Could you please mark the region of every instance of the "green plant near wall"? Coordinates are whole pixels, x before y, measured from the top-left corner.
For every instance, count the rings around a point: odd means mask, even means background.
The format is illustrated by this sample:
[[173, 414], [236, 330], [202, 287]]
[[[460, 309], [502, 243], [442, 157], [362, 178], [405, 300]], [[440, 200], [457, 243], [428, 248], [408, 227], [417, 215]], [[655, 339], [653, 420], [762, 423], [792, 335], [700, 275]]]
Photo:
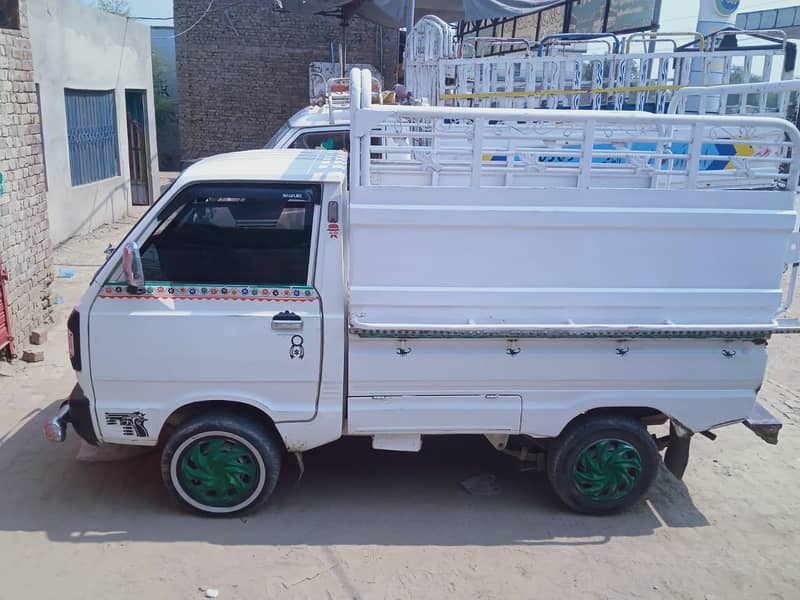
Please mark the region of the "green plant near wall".
[[169, 63], [154, 50], [152, 56], [153, 82], [155, 111], [156, 115], [156, 123], [157, 127], [162, 127], [177, 122], [177, 103], [175, 98], [171, 97], [168, 93], [168, 82], [167, 75], [169, 68]]

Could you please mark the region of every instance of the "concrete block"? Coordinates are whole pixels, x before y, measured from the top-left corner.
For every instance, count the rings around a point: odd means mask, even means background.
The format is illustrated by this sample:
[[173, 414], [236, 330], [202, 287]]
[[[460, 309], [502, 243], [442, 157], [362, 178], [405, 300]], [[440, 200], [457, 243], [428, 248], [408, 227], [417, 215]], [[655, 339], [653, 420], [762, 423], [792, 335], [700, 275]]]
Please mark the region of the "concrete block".
[[33, 351], [29, 350], [25, 350], [22, 355], [22, 359], [24, 362], [33, 363], [40, 362], [44, 360], [44, 351], [39, 350]]
[[30, 335], [30, 343], [34, 345], [40, 345], [44, 344], [47, 340], [47, 332], [42, 330], [34, 330]]

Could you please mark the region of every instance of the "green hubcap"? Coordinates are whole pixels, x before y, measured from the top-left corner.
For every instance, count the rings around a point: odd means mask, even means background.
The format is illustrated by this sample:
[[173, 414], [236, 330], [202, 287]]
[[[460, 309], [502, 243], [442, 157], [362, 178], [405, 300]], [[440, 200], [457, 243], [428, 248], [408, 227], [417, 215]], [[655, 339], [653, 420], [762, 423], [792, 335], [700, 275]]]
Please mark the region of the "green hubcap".
[[259, 466], [252, 452], [244, 445], [235, 439], [219, 436], [210, 436], [196, 441], [185, 449], [179, 461], [178, 468], [179, 483], [186, 493], [200, 503], [215, 507], [229, 507], [239, 504], [248, 498], [257, 487], [259, 479]]
[[573, 470], [573, 479], [578, 491], [596, 501], [611, 501], [621, 499], [633, 490], [642, 472], [641, 456], [635, 447], [626, 442], [616, 439], [604, 439], [592, 443], [579, 454]]

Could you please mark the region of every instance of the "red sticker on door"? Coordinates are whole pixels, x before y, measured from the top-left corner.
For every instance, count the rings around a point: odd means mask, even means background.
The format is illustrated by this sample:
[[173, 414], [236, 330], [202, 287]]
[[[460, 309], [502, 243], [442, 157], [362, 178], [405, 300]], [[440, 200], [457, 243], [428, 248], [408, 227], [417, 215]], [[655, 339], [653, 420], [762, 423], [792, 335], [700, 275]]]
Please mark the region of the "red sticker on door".
[[328, 225], [328, 231], [330, 239], [338, 239], [340, 230], [339, 225], [334, 223], [332, 223]]

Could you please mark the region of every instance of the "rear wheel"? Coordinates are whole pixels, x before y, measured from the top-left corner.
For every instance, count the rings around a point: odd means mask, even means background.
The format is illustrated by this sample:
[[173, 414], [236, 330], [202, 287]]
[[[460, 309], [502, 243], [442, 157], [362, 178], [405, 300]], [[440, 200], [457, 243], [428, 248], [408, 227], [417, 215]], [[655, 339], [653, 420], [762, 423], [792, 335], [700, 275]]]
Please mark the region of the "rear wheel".
[[548, 477], [555, 492], [566, 505], [578, 512], [590, 514], [606, 514], [624, 510], [639, 501], [651, 486], [657, 474], [660, 457], [655, 443], [642, 423], [632, 417], [590, 416], [565, 430], [548, 453], [547, 467]]
[[209, 515], [234, 515], [253, 509], [264, 502], [274, 491], [280, 473], [282, 452], [275, 435], [262, 425], [242, 416], [216, 413], [197, 415], [179, 426], [167, 442], [162, 453], [161, 467], [164, 483], [173, 496], [186, 508]]

